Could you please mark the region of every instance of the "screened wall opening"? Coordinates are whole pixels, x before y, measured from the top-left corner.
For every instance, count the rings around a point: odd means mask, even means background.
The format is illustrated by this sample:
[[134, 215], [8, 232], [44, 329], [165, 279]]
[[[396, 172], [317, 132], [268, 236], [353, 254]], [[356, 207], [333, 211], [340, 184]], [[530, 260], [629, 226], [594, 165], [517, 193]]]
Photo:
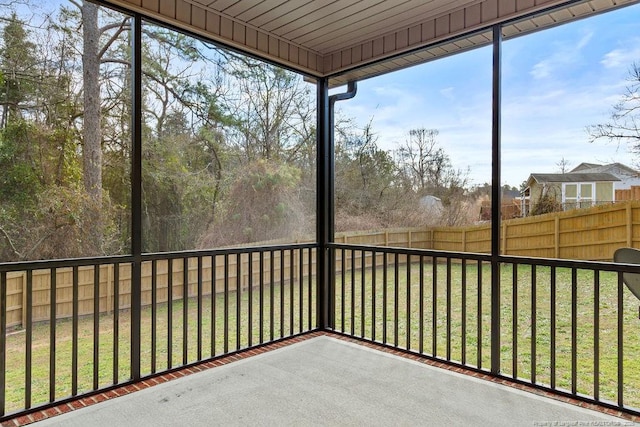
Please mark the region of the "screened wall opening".
[[[638, 203], [631, 198], [636, 181], [614, 175], [635, 170], [619, 159], [603, 165], [587, 159], [568, 172], [564, 150], [595, 155], [596, 148], [618, 140], [613, 132], [635, 120], [636, 67], [621, 65], [636, 52], [637, 6], [579, 21], [575, 19], [618, 6], [608, 0], [512, 2], [492, 1], [423, 4], [419, 18], [385, 20], [395, 10], [411, 16], [406, 3], [382, 2], [383, 11], [360, 7], [356, 14], [384, 26], [349, 27], [358, 38], [333, 37], [322, 25], [310, 30], [320, 38], [289, 37], [275, 23], [292, 18], [277, 15], [272, 2], [141, 2], [126, 13], [84, 2], [53, 10], [15, 6], [0, 23], [0, 162], [5, 172], [0, 174], [0, 336], [0, 420], [51, 409], [160, 376], [249, 355], [257, 349], [326, 334], [517, 385], [637, 416], [640, 392], [636, 352], [637, 301], [625, 284], [630, 274], [640, 273], [640, 265], [610, 262], [617, 248], [638, 246]], [[315, 12], [288, 22], [301, 30], [326, 18], [341, 0], [328, 5], [304, 4]], [[559, 191], [561, 208], [541, 212], [531, 201]], [[554, 161], [565, 171], [533, 170], [539, 160]], [[588, 149], [577, 148], [578, 130], [585, 134]]]
[[143, 202], [144, 252], [159, 252], [261, 244], [269, 242], [284, 243], [315, 240], [315, 93], [312, 86], [290, 71], [206, 43], [173, 30], [146, 23], [143, 27], [143, 179], [142, 186]]
[[[127, 16], [89, 3], [80, 8], [74, 4], [46, 5], [27, 2], [2, 9], [0, 68], [2, 72], [2, 100], [0, 148], [2, 208], [0, 212], [0, 258], [1, 262], [123, 254], [130, 253], [129, 227], [131, 134], [128, 111], [131, 106], [129, 40], [130, 23]], [[81, 24], [80, 12], [89, 16], [82, 32], [75, 31]], [[83, 38], [95, 38], [95, 43], [82, 43]]]

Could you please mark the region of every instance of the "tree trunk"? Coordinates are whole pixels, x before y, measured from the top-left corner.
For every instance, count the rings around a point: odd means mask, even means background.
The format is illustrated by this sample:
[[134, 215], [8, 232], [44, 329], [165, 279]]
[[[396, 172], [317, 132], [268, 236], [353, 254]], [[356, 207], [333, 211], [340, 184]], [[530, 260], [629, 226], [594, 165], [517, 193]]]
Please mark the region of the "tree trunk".
[[83, 169], [85, 190], [95, 200], [100, 202], [102, 193], [102, 168], [101, 127], [101, 102], [99, 82], [100, 63], [99, 48], [98, 5], [84, 0], [82, 6], [83, 36], [83, 69], [84, 91], [83, 162]]

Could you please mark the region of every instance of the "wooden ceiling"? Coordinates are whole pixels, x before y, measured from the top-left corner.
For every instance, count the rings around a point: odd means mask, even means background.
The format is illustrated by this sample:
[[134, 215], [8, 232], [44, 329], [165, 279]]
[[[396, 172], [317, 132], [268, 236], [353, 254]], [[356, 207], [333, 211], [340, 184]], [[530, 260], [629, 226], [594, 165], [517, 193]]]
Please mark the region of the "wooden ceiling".
[[368, 0], [105, 0], [102, 2], [113, 4], [187, 30], [205, 38], [280, 64], [313, 77], [329, 76], [333, 85], [342, 84], [349, 80], [358, 80], [434, 59], [441, 56], [489, 44], [491, 40], [491, 25], [504, 22], [503, 34], [506, 38], [530, 32], [618, 7], [640, 2], [639, 0]]

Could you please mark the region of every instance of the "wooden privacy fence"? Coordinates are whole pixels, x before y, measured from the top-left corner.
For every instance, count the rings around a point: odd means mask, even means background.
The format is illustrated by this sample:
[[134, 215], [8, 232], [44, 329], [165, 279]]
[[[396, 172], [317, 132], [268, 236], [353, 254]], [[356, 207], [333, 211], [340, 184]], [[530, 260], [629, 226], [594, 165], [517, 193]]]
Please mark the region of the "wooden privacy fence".
[[[640, 201], [636, 200], [587, 208], [503, 221], [501, 228], [501, 251], [502, 255], [600, 261], [612, 261], [614, 251], [621, 247], [640, 247]], [[436, 228], [432, 231], [429, 249], [469, 252], [489, 253], [491, 244], [491, 224], [462, 228]]]
[[615, 190], [615, 200], [618, 201], [636, 200], [640, 200], [640, 186], [632, 186], [628, 189], [623, 189]]
[[342, 233], [336, 234], [335, 241], [337, 243], [360, 245], [369, 245], [410, 248], [428, 249], [432, 248], [432, 230], [421, 228], [408, 228], [406, 229], [392, 229], [380, 231], [374, 231]]
[[[584, 260], [611, 261], [614, 251], [621, 247], [640, 247], [640, 201], [629, 201], [591, 208], [503, 221], [501, 228], [501, 251], [505, 255]], [[491, 246], [491, 224], [460, 228], [445, 227], [425, 229], [418, 228], [336, 234], [336, 243], [427, 249], [460, 252], [489, 253]], [[314, 267], [307, 264], [315, 261], [315, 257], [304, 256], [300, 267], [299, 249], [291, 251], [274, 251], [273, 274], [275, 284], [300, 279], [300, 270], [305, 278]], [[7, 273], [7, 326], [26, 324], [26, 272]], [[228, 255], [227, 284], [229, 291], [235, 291], [239, 283], [242, 289], [260, 284], [260, 273], [258, 253], [253, 256], [253, 278], [248, 277], [248, 254]], [[32, 272], [33, 302], [33, 321], [49, 320], [52, 270], [37, 270]], [[61, 318], [72, 316], [73, 268], [57, 268], [56, 273], [56, 317]], [[95, 272], [93, 266], [78, 268], [79, 315], [93, 314]], [[99, 312], [113, 311], [115, 303], [114, 264], [99, 266]], [[130, 308], [131, 268], [130, 264], [120, 264], [118, 274], [118, 309]], [[168, 302], [169, 260], [159, 260], [157, 264], [157, 303]], [[177, 299], [183, 298], [184, 280], [184, 263], [182, 259], [172, 260], [172, 298]], [[148, 262], [142, 265], [142, 305], [151, 305], [152, 264]], [[213, 275], [212, 257], [202, 257], [202, 295], [210, 295]], [[198, 268], [196, 258], [187, 258], [187, 282], [188, 296], [196, 296]], [[345, 263], [340, 259], [342, 251], [338, 251], [338, 268], [343, 265], [345, 269], [370, 267], [372, 259], [361, 259], [358, 254], [352, 260], [350, 250], [345, 253]], [[224, 255], [217, 255], [216, 260], [215, 292], [223, 292], [225, 284]], [[271, 252], [266, 251], [263, 260], [263, 283], [269, 284], [271, 276]], [[406, 256], [400, 256], [399, 262], [406, 262]], [[237, 260], [241, 263], [239, 279]], [[376, 260], [381, 265], [383, 257]]]
[[[309, 257], [305, 251], [301, 267], [299, 249], [281, 251], [267, 251], [263, 253], [262, 280], [260, 276], [260, 252], [254, 253], [252, 259], [252, 277], [249, 277], [249, 254], [229, 255], [225, 267], [225, 255], [217, 255], [215, 261], [215, 289], [217, 293], [224, 292], [225, 286], [229, 292], [235, 292], [239, 285], [241, 290], [265, 284], [279, 285], [308, 278], [311, 269], [315, 268], [315, 256]], [[129, 309], [131, 305], [131, 264], [118, 264], [117, 283], [114, 264], [78, 267], [77, 277], [78, 289], [78, 316], [94, 314], [95, 282], [99, 283], [99, 313], [107, 313], [117, 309]], [[54, 275], [56, 318], [70, 318], [73, 314], [73, 268], [65, 268], [34, 270], [32, 274], [32, 322], [49, 320], [51, 305], [51, 284]], [[171, 300], [184, 299], [185, 281], [185, 264], [187, 297], [198, 296], [198, 258], [193, 258], [156, 261], [156, 303], [166, 303], [169, 299], [169, 277], [171, 276]], [[7, 327], [15, 327], [27, 324], [27, 272], [8, 272], [7, 277]], [[201, 265], [202, 297], [211, 295], [214, 270], [212, 256], [203, 256]], [[153, 269], [151, 261], [142, 264], [142, 306], [149, 306], [152, 302], [152, 283]], [[171, 262], [171, 275], [169, 273], [169, 262]], [[98, 271], [96, 281], [96, 267]]]
[[[623, 202], [561, 212], [502, 221], [501, 226], [501, 251], [502, 255], [601, 261], [611, 261], [615, 250], [621, 247], [640, 247], [640, 201], [633, 200]], [[491, 253], [491, 223], [467, 227], [447, 227], [400, 229], [375, 232], [344, 233], [336, 235], [336, 242], [341, 243], [403, 247], [460, 252]]]
[[[635, 200], [624, 202], [562, 212], [501, 221], [501, 251], [502, 255], [601, 261], [611, 261], [615, 250], [621, 247], [640, 247], [640, 201]], [[343, 233], [336, 236], [337, 243], [405, 247], [460, 252], [491, 253], [491, 223], [481, 225], [466, 227], [437, 227], [428, 229], [420, 228], [390, 230], [377, 232]]]

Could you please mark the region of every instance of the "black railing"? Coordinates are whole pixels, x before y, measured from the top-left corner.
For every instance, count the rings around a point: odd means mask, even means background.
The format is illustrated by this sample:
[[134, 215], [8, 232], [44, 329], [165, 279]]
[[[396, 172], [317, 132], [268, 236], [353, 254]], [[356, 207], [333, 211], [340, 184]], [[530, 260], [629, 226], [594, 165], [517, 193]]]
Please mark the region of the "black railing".
[[[636, 298], [623, 286], [623, 272], [640, 273], [640, 266], [605, 263], [510, 257], [493, 257], [489, 255], [329, 243], [329, 255], [334, 257], [335, 270], [325, 288], [317, 283], [317, 244], [142, 255], [138, 261], [129, 256], [7, 264], [0, 265], [0, 333], [7, 338], [0, 341], [0, 420], [202, 361], [318, 329], [320, 300], [325, 290], [335, 290], [326, 298], [330, 309], [327, 324], [334, 331], [408, 352], [639, 415], [640, 399], [640, 323]], [[499, 297], [492, 293], [492, 277], [499, 276]], [[132, 305], [133, 286], [139, 286], [139, 306]]]
[[[335, 331], [451, 364], [499, 376], [568, 396], [637, 414], [640, 407], [640, 324], [637, 307], [640, 303], [625, 287], [622, 280], [622, 271], [640, 272], [639, 267], [602, 263], [508, 257], [500, 257], [500, 329], [498, 337], [491, 329], [492, 297], [491, 293], [492, 259], [489, 255], [335, 244], [331, 245], [336, 261]], [[492, 372], [492, 340], [499, 340], [499, 373]]]
[[[140, 278], [134, 277], [134, 260], [127, 257], [115, 257], [6, 264], [0, 265], [0, 335], [7, 338], [0, 341], [0, 420], [6, 418], [142, 378], [316, 329], [316, 245], [309, 244], [194, 252], [165, 253], [143, 255], [140, 264]], [[140, 307], [132, 305], [133, 286], [140, 286]]]

